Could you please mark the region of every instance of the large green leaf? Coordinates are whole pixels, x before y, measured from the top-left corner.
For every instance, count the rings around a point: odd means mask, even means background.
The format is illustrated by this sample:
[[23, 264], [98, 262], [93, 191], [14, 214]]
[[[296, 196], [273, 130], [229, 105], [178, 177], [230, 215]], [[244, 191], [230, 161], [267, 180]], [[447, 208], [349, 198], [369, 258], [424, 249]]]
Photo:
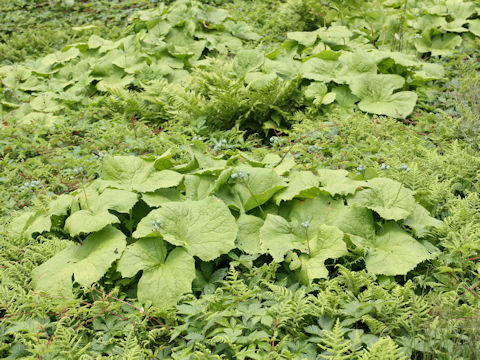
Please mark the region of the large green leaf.
[[13, 220], [9, 223], [7, 228], [9, 233], [15, 236], [20, 237], [29, 238], [35, 233], [41, 233], [49, 231], [51, 227], [51, 223], [50, 214], [45, 213], [45, 211], [38, 211], [36, 212], [31, 211], [23, 213], [17, 217], [13, 218]]
[[306, 171], [298, 171], [291, 174], [289, 182], [287, 187], [281, 190], [275, 194], [274, 198], [278, 206], [282, 201], [287, 201], [292, 199], [296, 197], [303, 198], [312, 198], [317, 197], [320, 191], [318, 187], [319, 185], [319, 180], [317, 176], [310, 172]]
[[322, 169], [318, 171], [319, 181], [324, 185], [320, 189], [325, 191], [334, 196], [338, 194], [341, 195], [345, 195], [352, 194], [364, 184], [363, 182], [353, 180], [347, 177], [349, 171], [341, 170]]
[[456, 0], [447, 0], [446, 5], [448, 9], [448, 13], [452, 16], [454, 20], [459, 20], [466, 19], [475, 14], [476, 4], [470, 1]]
[[65, 225], [65, 230], [73, 237], [82, 233], [89, 233], [101, 230], [108, 225], [118, 223], [120, 222], [117, 216], [113, 215], [107, 209], [103, 209], [96, 212], [94, 212], [87, 210], [81, 210], [74, 213], [66, 220]]
[[327, 83], [334, 80], [336, 78], [336, 74], [340, 66], [339, 62], [336, 60], [328, 60], [317, 58], [311, 58], [302, 64], [300, 72], [303, 78], [319, 81]]
[[155, 237], [141, 239], [132, 244], [127, 247], [119, 261], [117, 269], [124, 277], [133, 277], [138, 271], [143, 270], [143, 273], [138, 283], [137, 292], [137, 296], [142, 303], [150, 302], [155, 305], [162, 308], [174, 305], [182, 295], [191, 291], [191, 286], [192, 282], [195, 277], [195, 267], [194, 258], [182, 248], [176, 248], [170, 252], [167, 257], [167, 252], [164, 240]]
[[328, 93], [328, 89], [323, 83], [317, 82], [312, 82], [305, 90], [304, 94], [307, 99], [313, 99], [313, 105], [327, 105], [331, 103], [335, 100], [336, 94], [332, 92]]
[[[196, 256], [205, 261], [212, 260], [234, 248], [237, 234], [237, 225], [227, 206], [219, 199], [212, 197], [208, 197], [199, 201], [171, 202], [162, 204], [159, 209], [154, 210], [141, 220], [132, 236], [138, 238], [160, 234], [165, 240], [174, 245], [184, 247], [192, 256]], [[152, 224], [153, 221], [157, 221], [159, 231], [155, 230]]]
[[426, 209], [417, 203], [413, 211], [404, 221], [404, 225], [411, 227], [415, 232], [418, 237], [423, 237], [429, 233], [432, 228], [438, 228], [443, 226], [443, 222], [432, 217], [430, 215]]
[[378, 59], [374, 56], [361, 50], [353, 52], [346, 52], [341, 55], [339, 59], [341, 65], [339, 71], [337, 72], [335, 81], [340, 84], [345, 83], [349, 84], [352, 80], [361, 75], [369, 76], [377, 74], [377, 63]]
[[168, 188], [166, 189], [159, 189], [154, 192], [150, 192], [142, 194], [142, 200], [151, 207], [158, 207], [162, 204], [168, 202], [179, 201], [183, 201], [185, 197], [181, 193], [178, 189]]
[[298, 43], [307, 47], [313, 45], [316, 41], [318, 35], [319, 34], [315, 31], [311, 32], [288, 32], [287, 34], [287, 38], [293, 40], [297, 41]]
[[302, 283], [309, 286], [315, 278], [328, 278], [328, 271], [324, 264], [325, 260], [330, 258], [333, 259], [338, 258], [347, 254], [347, 250], [345, 242], [343, 240], [344, 235], [337, 227], [325, 225], [320, 225], [318, 231], [317, 237], [310, 240], [308, 249], [309, 253], [300, 255], [301, 267], [297, 272], [297, 275]]
[[221, 172], [218, 176], [210, 174], [194, 175], [185, 175], [185, 181], [184, 181], [186, 197], [192, 200], [200, 200], [207, 197], [212, 195], [215, 192], [223, 185], [227, 182], [229, 178], [232, 171], [230, 167]]
[[126, 236], [120, 231], [109, 225], [102, 230], [88, 236], [81, 245], [74, 245], [69, 247], [57, 254], [46, 262], [34, 269], [32, 273], [34, 290], [54, 294], [61, 294], [70, 297], [72, 296], [72, 274], [76, 282], [85, 287], [100, 279], [110, 267], [112, 263], [120, 257], [126, 245]]
[[260, 228], [263, 226], [264, 222], [262, 219], [256, 216], [244, 214], [241, 214], [237, 220], [238, 232], [236, 242], [237, 247], [245, 252], [249, 254], [254, 254], [261, 253], [260, 240]]
[[405, 275], [409, 271], [413, 269], [421, 262], [428, 259], [430, 255], [426, 248], [404, 231], [395, 223], [389, 222], [383, 226], [376, 238], [368, 243], [368, 254], [366, 258], [366, 267], [368, 271], [376, 274], [391, 275]]
[[348, 204], [356, 206], [362, 206], [373, 210], [378, 213], [381, 217], [387, 220], [400, 220], [405, 219], [414, 211], [416, 204], [412, 191], [408, 189], [402, 184], [393, 180], [385, 178], [375, 178], [367, 181], [365, 186], [369, 188], [360, 191], [348, 199]]
[[248, 167], [242, 166], [234, 168], [232, 174], [242, 174], [243, 177], [239, 176], [232, 180], [234, 184], [225, 184], [219, 191], [217, 195], [225, 201], [230, 206], [235, 209], [246, 212], [265, 203], [278, 191], [287, 186], [284, 180], [278, 175], [274, 169]]
[[130, 156], [116, 156], [114, 157], [105, 157], [103, 164], [101, 178], [105, 186], [115, 187], [119, 189], [134, 190], [141, 192], [151, 192], [163, 188], [173, 187], [179, 185], [184, 176], [174, 171], [168, 170], [157, 171], [154, 167], [154, 161], [145, 160], [138, 157]]
[[88, 233], [100, 230], [109, 224], [118, 223], [119, 219], [107, 210], [113, 210], [122, 213], [128, 213], [134, 206], [138, 199], [137, 194], [125, 190], [107, 189], [101, 194], [97, 196], [94, 192], [92, 196], [87, 194], [87, 201], [84, 200], [84, 193], [79, 196], [84, 201], [86, 209], [74, 212], [68, 217], [65, 223], [65, 229], [69, 232], [71, 236], [75, 236], [81, 233]]
[[480, 37], [480, 19], [477, 19], [469, 21], [469, 31], [475, 35], [475, 36]]
[[351, 235], [367, 239], [374, 237], [375, 231], [372, 212], [366, 208], [348, 206], [344, 204], [343, 200], [335, 200], [325, 195], [321, 195], [314, 199], [309, 199], [301, 201], [296, 200], [292, 203], [289, 215], [290, 219], [298, 223], [309, 221], [310, 225], [308, 232], [315, 232], [319, 225], [324, 224], [334, 226], [338, 228], [345, 233]]
[[249, 72], [253, 71], [259, 68], [264, 62], [264, 55], [260, 51], [254, 50], [242, 50], [238, 52], [233, 65], [234, 70], [237, 75], [242, 76]]
[[370, 74], [368, 75], [361, 75], [354, 78], [350, 82], [350, 86], [352, 93], [360, 99], [358, 105], [361, 110], [366, 112], [400, 118], [406, 117], [411, 114], [416, 103], [417, 96], [414, 92], [408, 91], [404, 91], [393, 93], [394, 90], [402, 87], [405, 81], [401, 76], [395, 75], [378, 75]]
[[70, 48], [70, 49], [64, 52], [58, 51], [49, 55], [45, 56], [42, 60], [42, 63], [46, 65], [53, 65], [59, 63], [63, 63], [73, 59], [79, 56], [80, 55], [80, 51], [76, 48]]
[[345, 45], [348, 38], [349, 38], [354, 34], [345, 26], [334, 25], [327, 28], [321, 28], [316, 31], [320, 39], [325, 42], [334, 44]]
[[446, 56], [454, 54], [456, 48], [462, 43], [462, 39], [459, 35], [451, 33], [447, 33], [443, 35], [435, 35], [430, 38], [425, 36], [415, 41], [415, 46], [418, 52], [422, 53], [431, 52], [431, 56]]
[[312, 233], [308, 232], [306, 228], [302, 227], [300, 223], [296, 222], [289, 222], [282, 217], [277, 215], [268, 214], [263, 225], [260, 229], [260, 244], [262, 251], [268, 253], [273, 256], [274, 261], [279, 262], [283, 261], [285, 255], [288, 251], [296, 249], [304, 252], [308, 252], [307, 240], [312, 237]]

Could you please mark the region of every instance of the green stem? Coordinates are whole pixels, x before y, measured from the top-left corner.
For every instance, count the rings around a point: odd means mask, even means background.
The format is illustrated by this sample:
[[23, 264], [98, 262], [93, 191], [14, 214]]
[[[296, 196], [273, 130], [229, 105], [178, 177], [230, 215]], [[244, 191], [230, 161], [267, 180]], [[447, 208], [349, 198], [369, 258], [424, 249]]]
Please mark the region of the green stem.
[[81, 186], [84, 194], [85, 200], [88, 210], [91, 210], [88, 199], [87, 195], [83, 181], [81, 181]]
[[250, 194], [254, 199], [263, 217], [265, 218], [266, 216], [262, 208], [254, 194], [250, 188], [248, 184], [244, 179], [242, 182], [249, 192]]
[[309, 255], [311, 254], [311, 250], [308, 237], [308, 231], [305, 227], [304, 232], [305, 230], [305, 236], [307, 244], [308, 251]]
[[394, 200], [392, 204], [392, 205], [395, 204], [398, 198], [400, 192], [403, 186], [403, 180], [400, 185]]

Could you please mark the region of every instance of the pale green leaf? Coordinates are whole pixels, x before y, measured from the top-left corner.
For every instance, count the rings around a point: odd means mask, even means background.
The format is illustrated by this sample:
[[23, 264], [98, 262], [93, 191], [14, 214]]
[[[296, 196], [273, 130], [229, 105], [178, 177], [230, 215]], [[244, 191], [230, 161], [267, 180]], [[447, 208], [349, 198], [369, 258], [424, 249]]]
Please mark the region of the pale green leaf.
[[480, 37], [480, 19], [474, 19], [476, 20], [471, 20], [467, 23], [469, 23], [469, 31], [475, 35], [475, 36]]
[[293, 79], [297, 77], [300, 72], [301, 62], [293, 59], [289, 57], [282, 57], [274, 60], [266, 59], [263, 66], [265, 73], [274, 73], [281, 77], [285, 79]]
[[248, 254], [257, 254], [261, 252], [260, 243], [260, 229], [263, 225], [264, 221], [260, 218], [252, 215], [241, 214], [237, 221], [238, 231], [236, 242], [237, 247], [242, 250]]
[[274, 199], [278, 206], [282, 201], [287, 201], [292, 199], [296, 197], [299, 198], [313, 198], [319, 195], [319, 178], [312, 173], [307, 171], [297, 171], [292, 173], [287, 187], [281, 190], [275, 194]]
[[438, 228], [443, 226], [443, 222], [432, 217], [430, 215], [426, 209], [417, 203], [413, 211], [404, 221], [404, 225], [408, 226], [413, 229], [418, 237], [423, 237], [429, 233], [432, 228]]
[[363, 75], [355, 77], [349, 84], [353, 94], [362, 100], [358, 104], [359, 108], [363, 111], [376, 114], [402, 118], [411, 114], [416, 103], [417, 96], [414, 92], [408, 91], [404, 91], [393, 93], [394, 90], [402, 87], [405, 81], [401, 76], [395, 75]]
[[456, 48], [462, 43], [462, 39], [459, 35], [451, 33], [447, 33], [443, 35], [434, 35], [431, 39], [425, 36], [415, 41], [415, 46], [418, 52], [422, 53], [431, 52], [431, 56], [446, 56], [454, 54]]
[[302, 64], [300, 72], [303, 78], [309, 79], [313, 80], [327, 83], [334, 80], [336, 78], [336, 74], [340, 66], [339, 62], [335, 60], [326, 60], [318, 58], [311, 58]]
[[354, 105], [355, 103], [359, 101], [359, 99], [354, 95], [352, 93], [348, 85], [340, 85], [340, 86], [334, 87], [332, 90], [333, 93], [335, 93], [335, 97], [336, 103], [342, 107], [347, 109], [351, 109]]
[[264, 62], [264, 55], [260, 51], [254, 50], [242, 50], [237, 53], [233, 66], [234, 70], [237, 75], [242, 76], [249, 72], [253, 71], [259, 68]]
[[287, 186], [284, 180], [276, 173], [274, 169], [246, 167], [245, 166], [234, 168], [233, 174], [241, 170], [246, 177], [235, 179], [233, 186], [227, 184], [218, 192], [218, 196], [225, 200], [228, 205], [239, 210], [243, 210], [246, 212], [265, 203], [278, 191]]
[[308, 254], [300, 254], [301, 267], [297, 272], [297, 276], [304, 285], [310, 285], [314, 279], [323, 278], [328, 278], [328, 271], [324, 264], [326, 259], [335, 259], [348, 254], [345, 242], [343, 240], [344, 234], [336, 227], [321, 224], [319, 227], [317, 237], [310, 240], [309, 243]]
[[347, 27], [334, 25], [327, 28], [322, 28], [317, 30], [318, 35], [321, 40], [325, 42], [329, 42], [337, 44], [345, 45], [347, 39], [351, 37], [354, 34]]
[[227, 182], [233, 169], [227, 168], [221, 172], [218, 176], [208, 174], [196, 175], [185, 175], [185, 181], [184, 181], [186, 197], [191, 200], [200, 200], [207, 197], [211, 195], [215, 192], [223, 185]]
[[49, 94], [44, 94], [46, 95], [40, 95], [36, 97], [32, 100], [30, 101], [30, 105], [32, 109], [37, 111], [44, 112], [53, 112], [57, 111], [61, 109], [61, 105]]
[[33, 282], [33, 286], [36, 291], [44, 292], [52, 294], [61, 294], [70, 297], [72, 296], [72, 274], [76, 282], [83, 286], [89, 286], [94, 282], [100, 280], [110, 267], [112, 263], [120, 257], [126, 245], [126, 238], [124, 234], [110, 225], [102, 230], [88, 236], [81, 245], [75, 245], [71, 246], [57, 254], [46, 262], [33, 270], [32, 274]]
[[400, 220], [405, 219], [414, 211], [416, 204], [412, 191], [408, 189], [402, 184], [393, 180], [385, 178], [375, 178], [367, 181], [365, 187], [369, 188], [360, 191], [348, 199], [349, 205], [360, 206], [371, 209], [378, 213], [381, 217], [387, 220]]
[[299, 223], [289, 222], [282, 217], [277, 215], [268, 214], [263, 225], [260, 229], [260, 246], [263, 251], [272, 255], [274, 261], [279, 262], [283, 261], [285, 255], [288, 251], [296, 249], [307, 253], [307, 242], [311, 235]]
[[390, 222], [384, 225], [374, 240], [370, 241], [368, 245], [368, 254], [365, 260], [367, 270], [375, 274], [392, 275], [404, 275], [417, 266], [421, 262], [428, 259], [431, 256], [424, 246], [410, 236], [395, 223]]
[[331, 195], [334, 196], [338, 194], [343, 195], [353, 194], [359, 187], [363, 185], [363, 182], [353, 180], [347, 177], [349, 171], [341, 170], [322, 169], [318, 171], [318, 175], [320, 182], [324, 186], [319, 189], [327, 192]]
[[180, 184], [183, 178], [181, 174], [171, 170], [165, 170], [157, 171], [154, 167], [154, 162], [141, 159], [142, 158], [131, 156], [119, 156], [111, 157], [109, 156], [104, 159], [102, 170], [101, 179], [106, 181], [102, 182], [108, 186], [114, 187], [119, 189], [134, 190], [141, 192], [151, 192], [163, 188], [175, 187]]
[[314, 199], [309, 199], [301, 201], [294, 200], [289, 213], [289, 220], [299, 222], [309, 221], [310, 225], [308, 232], [315, 231], [319, 225], [323, 224], [335, 226], [345, 233], [367, 239], [375, 236], [375, 230], [372, 212], [366, 208], [349, 206], [344, 204], [343, 200], [335, 200], [325, 195], [321, 195]]
[[106, 209], [94, 212], [87, 210], [83, 210], [77, 211], [68, 217], [65, 223], [65, 230], [73, 237], [82, 233], [91, 233], [100, 230], [104, 228], [108, 225], [120, 222], [117, 216], [113, 215]]
[[45, 56], [42, 60], [43, 65], [53, 65], [59, 63], [63, 63], [73, 59], [79, 56], [80, 55], [80, 51], [76, 48], [70, 48], [70, 49], [64, 52], [58, 51], [49, 55]]
[[181, 248], [176, 248], [169, 253], [164, 263], [159, 263], [156, 267], [152, 267], [144, 271], [138, 283], [137, 294], [140, 301], [144, 303], [150, 301], [158, 307], [163, 308], [175, 305], [179, 299], [183, 294], [191, 292], [192, 282], [195, 277], [195, 264], [194, 259], [188, 252]]
[[287, 38], [293, 40], [297, 41], [300, 44], [307, 47], [312, 45], [314, 44], [316, 40], [318, 35], [317, 32], [313, 31], [314, 32], [288, 32], [287, 34]]
[[414, 73], [415, 77], [419, 78], [425, 81], [428, 81], [442, 79], [445, 77], [444, 71], [444, 67], [440, 64], [430, 63], [423, 63], [422, 69]]
[[51, 223], [50, 214], [47, 214], [43, 211], [39, 211], [35, 212], [25, 212], [20, 215], [16, 217], [9, 223], [7, 227], [9, 234], [13, 235], [18, 237], [29, 238], [35, 233], [41, 233], [45, 232], [50, 231]]
[[158, 207], [165, 202], [182, 201], [184, 200], [184, 196], [178, 190], [171, 188], [165, 189], [159, 189], [154, 192], [143, 193], [142, 198], [145, 203], [151, 207]]
[[352, 80], [359, 76], [366, 76], [376, 75], [377, 71], [377, 58], [366, 52], [361, 50], [353, 52], [345, 52], [339, 57], [340, 67], [336, 75], [335, 81], [339, 84], [345, 83], [350, 84]]
[[106, 189], [102, 194], [98, 195], [94, 192], [87, 192], [87, 202], [84, 195], [80, 197], [82, 210], [74, 212], [68, 217], [65, 223], [65, 229], [69, 232], [71, 236], [75, 236], [81, 233], [88, 233], [100, 230], [109, 224], [118, 223], [119, 219], [107, 210], [113, 210], [122, 213], [128, 213], [134, 206], [138, 199], [137, 194], [126, 190]]
[[[159, 209], [154, 210], [141, 220], [132, 236], [138, 238], [160, 234], [167, 241], [176, 246], [183, 246], [191, 255], [196, 256], [205, 261], [212, 260], [234, 248], [237, 231], [235, 220], [227, 206], [219, 199], [212, 197], [208, 197], [199, 201], [172, 202], [162, 204]], [[159, 228], [156, 232], [152, 225], [153, 220], [160, 222]]]
[[163, 239], [156, 237], [150, 237], [148, 238], [143, 238], [138, 240], [132, 244], [127, 246], [117, 265], [117, 270], [121, 273], [123, 277], [132, 277], [141, 270], [150, 270], [164, 263], [167, 255], [166, 245]]

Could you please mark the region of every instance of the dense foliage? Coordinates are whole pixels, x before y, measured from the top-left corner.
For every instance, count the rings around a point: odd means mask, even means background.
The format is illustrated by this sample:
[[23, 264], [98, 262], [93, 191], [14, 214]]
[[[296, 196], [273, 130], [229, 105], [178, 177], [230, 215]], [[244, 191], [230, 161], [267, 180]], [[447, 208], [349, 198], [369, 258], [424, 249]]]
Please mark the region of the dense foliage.
[[[137, 2], [69, 1], [47, 2], [25, 0], [4, 4], [0, 72], [0, 113], [2, 117], [0, 148], [0, 233], [0, 355], [5, 358], [250, 359], [473, 359], [478, 352], [480, 216], [479, 149], [480, 131], [478, 56], [480, 8], [476, 2], [463, 0], [399, 1], [331, 1], [291, 0], [198, 2], [191, 0], [154, 3]], [[30, 27], [24, 11], [32, 11], [44, 24], [36, 29]], [[13, 34], [11, 25], [25, 20], [25, 28]]]

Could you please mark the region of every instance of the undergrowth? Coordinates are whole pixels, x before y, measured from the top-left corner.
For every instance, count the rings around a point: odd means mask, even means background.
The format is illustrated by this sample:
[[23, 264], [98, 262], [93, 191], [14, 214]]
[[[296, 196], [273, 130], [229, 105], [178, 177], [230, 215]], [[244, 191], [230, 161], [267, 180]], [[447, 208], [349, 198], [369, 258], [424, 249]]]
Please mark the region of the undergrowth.
[[[475, 359], [479, 352], [480, 198], [478, 146], [480, 139], [478, 52], [465, 53], [442, 60], [449, 81], [439, 84], [408, 119], [395, 119], [340, 109], [326, 113], [306, 103], [295, 81], [271, 84], [260, 92], [247, 86], [230, 73], [232, 64], [222, 65], [223, 75], [199, 69], [187, 86], [168, 93], [169, 85], [162, 81], [152, 81], [142, 94], [134, 87], [103, 94], [79, 111], [66, 107], [65, 120], [47, 130], [35, 124], [19, 126], [9, 115], [2, 117], [0, 148], [0, 249], [0, 355], [4, 358], [73, 358], [244, 359]], [[260, 158], [268, 154], [292, 155], [298, 169], [313, 171], [324, 168], [348, 170], [357, 181], [379, 176], [394, 178], [415, 192], [415, 199], [446, 226], [434, 231], [436, 257], [405, 276], [373, 276], [355, 262], [344, 267], [329, 261], [330, 276], [309, 286], [299, 285], [286, 269], [274, 263], [262, 266], [254, 256], [238, 255], [199, 265], [192, 294], [184, 295], [176, 306], [161, 310], [138, 302], [133, 284], [113, 272], [106, 277], [111, 280], [93, 284], [89, 289], [75, 286], [73, 298], [59, 298], [33, 292], [31, 271], [65, 248], [68, 243], [53, 236], [22, 240], [7, 234], [3, 224], [27, 207], [38, 209], [47, 205], [56, 194], [70, 193], [98, 177], [104, 155], [158, 155], [171, 148], [176, 159], [188, 159], [187, 145], [197, 138], [205, 142], [211, 155], [229, 154], [241, 150]], [[56, 2], [20, 1], [3, 4], [0, 59], [9, 64], [47, 54], [69, 42], [85, 41], [92, 33], [115, 38], [121, 34], [131, 7], [151, 5], [134, 1], [114, 3], [76, 1], [73, 9]], [[286, 31], [310, 31], [329, 23], [342, 6], [345, 23], [358, 5], [356, 1], [315, 2], [303, 0], [249, 2], [238, 0], [217, 2], [236, 17], [252, 25], [262, 37], [255, 43], [267, 50], [286, 39]], [[388, 46], [410, 47], [406, 35]], [[272, 125], [267, 131], [257, 125], [273, 119], [283, 126]], [[76, 30], [71, 27], [92, 24], [97, 28]], [[372, 21], [373, 39], [381, 32]], [[246, 120], [247, 126], [235, 126], [239, 119]], [[34, 30], [30, 22], [44, 22]]]

